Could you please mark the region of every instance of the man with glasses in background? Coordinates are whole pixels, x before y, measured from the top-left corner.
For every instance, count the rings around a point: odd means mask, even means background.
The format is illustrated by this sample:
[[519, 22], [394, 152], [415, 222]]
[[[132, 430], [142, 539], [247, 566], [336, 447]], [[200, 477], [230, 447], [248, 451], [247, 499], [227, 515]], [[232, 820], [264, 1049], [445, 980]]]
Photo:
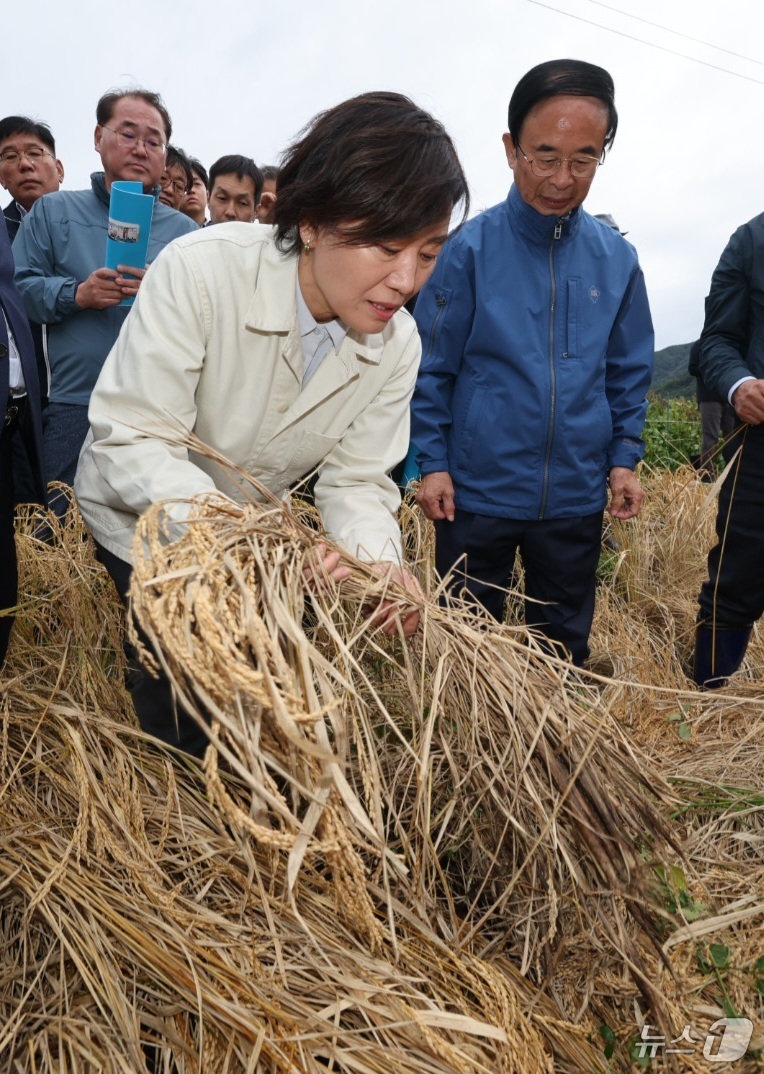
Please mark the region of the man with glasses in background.
[[0, 183], [13, 199], [3, 210], [9, 237], [13, 243], [22, 219], [41, 195], [57, 191], [64, 177], [64, 168], [56, 153], [54, 137], [48, 125], [24, 116], [8, 116], [0, 120]]
[[525, 624], [539, 633], [542, 645], [582, 666], [588, 657], [603, 516], [610, 488], [609, 513], [623, 520], [638, 514], [644, 494], [633, 472], [644, 451], [642, 436], [653, 361], [653, 331], [644, 282], [635, 250], [617, 231], [581, 208], [617, 129], [613, 80], [603, 68], [567, 58], [540, 64], [521, 78], [509, 103], [509, 132], [502, 137], [514, 182], [506, 200], [471, 220], [449, 240], [417, 302], [415, 315], [422, 338], [423, 358], [412, 407], [411, 439], [423, 477], [417, 498], [426, 515], [435, 521], [437, 569], [443, 577], [455, 566], [452, 588], [501, 620], [518, 550], [525, 570]]
[[[50, 372], [50, 401], [44, 416], [44, 447], [46, 480], [72, 484], [80, 450], [88, 430], [87, 412], [90, 395], [102, 365], [131, 307], [120, 302], [137, 294], [146, 266], [119, 265], [117, 270], [104, 268], [111, 187], [115, 180], [137, 180], [155, 199], [148, 254], [150, 263], [167, 243], [197, 227], [190, 219], [157, 201], [171, 132], [171, 119], [159, 95], [143, 89], [109, 91], [98, 101], [94, 141], [104, 169], [92, 174], [90, 190], [60, 191], [37, 200], [23, 220], [14, 244], [17, 284], [30, 320], [47, 325]], [[60, 496], [51, 502], [59, 515], [64, 513], [68, 498]]]
[[181, 207], [191, 189], [193, 177], [190, 160], [182, 150], [172, 145], [168, 145], [164, 172], [160, 178], [160, 189], [159, 200], [162, 204], [181, 212]]

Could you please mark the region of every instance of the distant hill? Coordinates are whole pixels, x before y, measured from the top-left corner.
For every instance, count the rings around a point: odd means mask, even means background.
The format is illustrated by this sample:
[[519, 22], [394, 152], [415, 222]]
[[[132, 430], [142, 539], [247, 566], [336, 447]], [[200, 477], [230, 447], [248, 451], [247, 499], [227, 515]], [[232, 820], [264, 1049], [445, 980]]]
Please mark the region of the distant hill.
[[668, 399], [680, 397], [695, 398], [695, 378], [687, 372], [687, 368], [691, 343], [670, 345], [655, 352], [653, 376], [650, 392]]

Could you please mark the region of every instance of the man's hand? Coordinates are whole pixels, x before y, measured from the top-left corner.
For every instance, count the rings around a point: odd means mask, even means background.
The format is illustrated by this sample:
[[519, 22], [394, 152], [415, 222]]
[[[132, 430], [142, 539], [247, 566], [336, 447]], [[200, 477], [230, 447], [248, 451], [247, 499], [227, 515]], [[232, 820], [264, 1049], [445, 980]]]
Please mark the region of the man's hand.
[[263, 192], [258, 203], [258, 209], [262, 209], [266, 212], [272, 212], [275, 207], [277, 199], [277, 194], [270, 192]]
[[134, 297], [137, 293], [140, 285], [146, 273], [147, 269], [124, 265], [117, 265], [118, 274], [116, 281], [122, 292], [122, 297]]
[[80, 309], [91, 309], [102, 310], [119, 304], [123, 297], [121, 289], [117, 282], [118, 273], [113, 269], [99, 268], [78, 285], [75, 294], [75, 302]]
[[[119, 265], [117, 270], [102, 268], [96, 270], [77, 286], [74, 300], [80, 309], [92, 309], [101, 310], [118, 305], [124, 298], [134, 296], [137, 292], [141, 281], [145, 274], [145, 269], [123, 265]], [[131, 280], [125, 273], [137, 277]]]
[[633, 471], [625, 467], [614, 467], [610, 470], [609, 481], [611, 497], [607, 510], [612, 517], [625, 520], [636, 516], [641, 508], [644, 498], [644, 492]]
[[736, 412], [741, 421], [751, 425], [758, 425], [764, 423], [764, 379], [744, 380], [735, 391], [732, 397], [732, 402]]
[[422, 509], [427, 518], [433, 520], [446, 519], [453, 522], [455, 514], [454, 487], [448, 471], [429, 473], [422, 478], [416, 497], [416, 501]]

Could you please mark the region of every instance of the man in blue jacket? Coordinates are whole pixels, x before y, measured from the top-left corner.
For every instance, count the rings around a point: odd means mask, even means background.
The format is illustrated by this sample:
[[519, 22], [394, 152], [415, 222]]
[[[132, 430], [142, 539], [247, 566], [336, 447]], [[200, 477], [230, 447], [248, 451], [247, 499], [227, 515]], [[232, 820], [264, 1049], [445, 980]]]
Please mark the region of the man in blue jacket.
[[617, 121], [612, 78], [604, 69], [573, 59], [541, 64], [523, 76], [512, 95], [504, 144], [514, 181], [507, 200], [474, 218], [450, 239], [417, 302], [415, 315], [423, 342], [423, 360], [412, 407], [412, 439], [423, 475], [417, 501], [436, 526], [436, 564], [443, 576], [456, 565], [454, 585], [500, 620], [518, 549], [525, 569], [525, 623], [541, 633], [549, 647], [568, 654], [577, 666], [587, 659], [604, 509], [610, 492], [609, 513], [624, 520], [638, 514], [644, 494], [633, 472], [644, 451], [642, 438], [655, 344], [644, 282], [635, 251], [617, 231], [586, 213], [581, 206], [615, 136]]
[[[87, 407], [96, 378], [131, 308], [119, 303], [138, 292], [145, 266], [120, 266], [118, 272], [104, 267], [111, 186], [115, 180], [139, 181], [145, 192], [158, 197], [171, 131], [171, 120], [159, 95], [143, 90], [109, 92], [100, 99], [96, 111], [95, 148], [102, 160], [103, 171], [92, 174], [90, 190], [60, 191], [38, 199], [24, 219], [15, 241], [16, 281], [31, 321], [46, 324], [50, 373], [50, 402], [44, 414], [44, 443], [46, 478], [72, 484], [80, 449], [88, 430]], [[197, 228], [188, 217], [155, 201], [148, 256], [151, 262], [169, 241]], [[53, 506], [59, 509], [66, 504], [61, 497]]]

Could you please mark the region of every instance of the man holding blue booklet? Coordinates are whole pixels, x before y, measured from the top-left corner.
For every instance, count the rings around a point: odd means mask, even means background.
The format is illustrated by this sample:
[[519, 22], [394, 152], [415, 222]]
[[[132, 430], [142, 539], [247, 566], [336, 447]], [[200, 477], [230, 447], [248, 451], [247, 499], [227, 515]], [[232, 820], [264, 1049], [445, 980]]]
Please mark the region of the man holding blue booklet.
[[[170, 241], [197, 228], [189, 218], [157, 201], [172, 126], [169, 114], [158, 94], [133, 89], [107, 93], [98, 102], [95, 148], [101, 158], [104, 171], [92, 173], [90, 190], [60, 191], [38, 200], [24, 219], [15, 243], [16, 279], [29, 319], [46, 324], [51, 374], [50, 401], [44, 415], [45, 480], [72, 484], [80, 449], [89, 428], [87, 414], [90, 395], [101, 368], [131, 308], [122, 301], [136, 295], [145, 271], [145, 264], [121, 264], [114, 268], [105, 268], [112, 184], [117, 181], [140, 183], [144, 193], [154, 196], [147, 261], [151, 262]], [[65, 496], [52, 503], [60, 514], [66, 508]]]

